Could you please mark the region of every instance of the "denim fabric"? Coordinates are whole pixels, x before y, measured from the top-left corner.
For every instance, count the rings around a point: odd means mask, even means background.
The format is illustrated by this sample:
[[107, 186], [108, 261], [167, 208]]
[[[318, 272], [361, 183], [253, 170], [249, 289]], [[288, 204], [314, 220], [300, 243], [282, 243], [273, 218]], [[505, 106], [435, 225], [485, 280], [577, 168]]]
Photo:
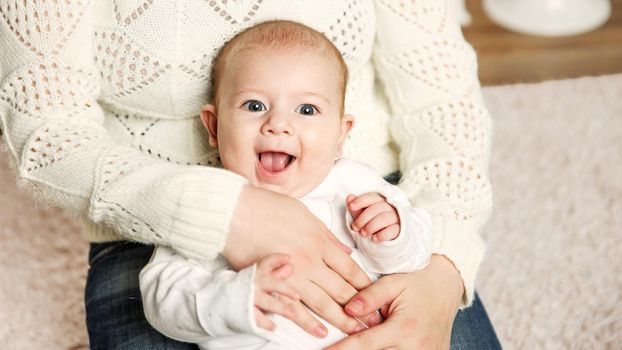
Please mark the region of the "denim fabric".
[[[90, 266], [85, 296], [87, 317], [87, 325], [91, 350], [185, 350], [198, 349], [195, 345], [174, 341], [160, 334], [149, 325], [144, 317], [138, 284], [138, 275], [143, 266], [149, 261], [153, 247], [131, 242], [115, 242], [109, 243], [91, 244], [89, 259]], [[451, 341], [451, 350], [502, 349], [487, 314], [476, 293], [472, 307], [458, 312], [454, 323]]]
[[[197, 346], [172, 340], [160, 334], [148, 324], [144, 316], [138, 282], [138, 276], [142, 268], [150, 259], [154, 247], [137, 243], [127, 242], [92, 243], [89, 255], [89, 270], [85, 294], [88, 333], [91, 350], [197, 350]], [[476, 293], [473, 306], [465, 310], [459, 311], [454, 323], [451, 341], [451, 349], [457, 350], [474, 349], [480, 350], [501, 348], [487, 314]], [[396, 184], [400, 177], [400, 173], [394, 173], [384, 178]]]
[[491, 350], [502, 349], [501, 345], [499, 341], [485, 309], [476, 291], [473, 302], [471, 307], [459, 311], [454, 321], [451, 338], [451, 350], [469, 350], [482, 349]]
[[154, 247], [136, 243], [126, 242], [91, 244], [89, 256], [89, 270], [85, 294], [85, 299], [89, 340], [91, 350], [188, 350], [198, 350], [196, 345], [178, 342], [163, 336], [149, 325], [144, 316], [138, 281], [139, 273], [149, 260]]

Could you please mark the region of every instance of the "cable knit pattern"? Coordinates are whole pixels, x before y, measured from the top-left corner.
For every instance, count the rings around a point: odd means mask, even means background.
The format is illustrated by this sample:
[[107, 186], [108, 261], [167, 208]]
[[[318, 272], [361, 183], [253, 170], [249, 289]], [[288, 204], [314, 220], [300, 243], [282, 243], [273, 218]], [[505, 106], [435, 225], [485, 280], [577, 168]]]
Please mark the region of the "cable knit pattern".
[[[435, 237], [434, 252], [449, 257], [461, 273], [466, 291], [464, 304], [468, 305], [472, 297], [476, 272], [483, 256], [484, 247], [478, 231], [489, 215], [492, 201], [488, 173], [491, 128], [490, 119], [484, 108], [476, 72], [476, 62], [473, 50], [464, 40], [455, 21], [449, 19], [450, 9], [442, 2], [430, 0], [426, 1], [381, 1], [377, 9], [377, 38], [374, 59], [385, 88], [393, 116], [391, 129], [397, 142], [401, 147], [400, 166], [403, 176], [401, 186], [410, 194], [413, 204], [427, 209], [433, 214], [433, 224]], [[399, 35], [400, 32], [414, 32], [422, 35]]]
[[[208, 147], [207, 138], [197, 116], [210, 91], [210, 70], [213, 58], [221, 46], [236, 33], [259, 22], [274, 19], [286, 19], [301, 22], [321, 32], [335, 43], [348, 65], [351, 78], [346, 93], [346, 109], [357, 121], [344, 149], [345, 155], [370, 164], [383, 174], [400, 168], [405, 176], [401, 184], [415, 205], [428, 209], [434, 216], [435, 252], [448, 256], [460, 271], [467, 291], [465, 304], [469, 303], [483, 247], [477, 232], [490, 212], [491, 202], [487, 173], [491, 128], [489, 118], [481, 100], [473, 51], [463, 38], [446, 1], [432, 0], [277, 1], [273, 0], [232, 1], [222, 0], [189, 1], [171, 0], [78, 1], [50, 0], [31, 2], [8, 0], [0, 2], [0, 117], [6, 145], [18, 171], [20, 182], [42, 201], [74, 210], [85, 218], [87, 236], [95, 242], [127, 238], [168, 245], [187, 255], [212, 258], [223, 248], [235, 203], [246, 180], [234, 174], [208, 166], [221, 166], [216, 151]], [[398, 160], [394, 141], [401, 150]]]

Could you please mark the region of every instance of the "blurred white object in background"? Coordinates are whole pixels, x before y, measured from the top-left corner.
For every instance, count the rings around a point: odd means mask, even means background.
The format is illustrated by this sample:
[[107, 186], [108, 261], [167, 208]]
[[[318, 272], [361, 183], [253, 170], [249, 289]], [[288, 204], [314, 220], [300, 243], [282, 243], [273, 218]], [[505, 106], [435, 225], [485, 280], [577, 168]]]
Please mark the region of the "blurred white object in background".
[[484, 0], [484, 10], [491, 19], [500, 25], [511, 30], [528, 34], [550, 36], [559, 36], [580, 34], [595, 29], [607, 21], [611, 12], [611, 5], [609, 0]]
[[454, 0], [454, 3], [456, 7], [456, 11], [459, 21], [462, 26], [466, 26], [470, 24], [472, 20], [470, 15], [466, 8], [465, 1], [466, 0]]

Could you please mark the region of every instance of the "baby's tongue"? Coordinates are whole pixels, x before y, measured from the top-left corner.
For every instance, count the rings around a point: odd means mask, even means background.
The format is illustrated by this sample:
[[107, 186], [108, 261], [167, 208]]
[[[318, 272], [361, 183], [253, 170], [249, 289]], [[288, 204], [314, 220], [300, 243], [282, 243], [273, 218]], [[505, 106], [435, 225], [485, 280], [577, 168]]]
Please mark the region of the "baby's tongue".
[[285, 153], [279, 152], [262, 152], [260, 159], [261, 163], [264, 168], [270, 171], [275, 172], [283, 170], [286, 166], [289, 155]]

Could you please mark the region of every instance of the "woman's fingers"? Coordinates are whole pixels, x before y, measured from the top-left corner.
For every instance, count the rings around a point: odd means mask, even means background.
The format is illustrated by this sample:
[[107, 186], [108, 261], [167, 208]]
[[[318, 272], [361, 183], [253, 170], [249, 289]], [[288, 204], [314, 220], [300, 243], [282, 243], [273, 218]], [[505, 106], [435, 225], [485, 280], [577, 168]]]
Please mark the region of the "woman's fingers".
[[293, 266], [290, 264], [285, 264], [273, 270], [272, 270], [271, 274], [276, 278], [281, 279], [286, 279], [290, 276], [291, 276], [294, 271]]
[[262, 258], [258, 263], [257, 267], [262, 270], [271, 271], [280, 267], [290, 262], [290, 256], [286, 254], [276, 253], [272, 253]]
[[323, 249], [323, 266], [309, 266], [317, 277], [312, 280], [319, 284], [323, 289], [328, 291], [331, 296], [335, 299], [340, 299], [342, 298], [329, 291], [334, 290], [346, 290], [342, 287], [337, 286], [337, 288], [332, 287], [323, 282], [321, 277], [326, 275], [328, 271], [323, 269], [331, 269], [343, 278], [342, 284], [346, 282], [359, 291], [371, 284], [371, 281], [359, 265], [349, 256], [338, 250], [333, 247], [325, 246]]
[[395, 333], [390, 322], [386, 322], [377, 326], [369, 328], [358, 333], [351, 335], [338, 343], [330, 346], [324, 350], [364, 349], [377, 350], [390, 348], [395, 345], [396, 341]]
[[[321, 276], [322, 285], [328, 285], [331, 290], [322, 289], [337, 303], [338, 311], [336, 308], [335, 310], [337, 317], [341, 317], [344, 314], [343, 309], [343, 305], [347, 303], [358, 291], [349, 284], [343, 282], [343, 279], [338, 274], [331, 270], [329, 272]], [[374, 323], [372, 318], [376, 317], [375, 312], [371, 314], [358, 317], [358, 320], [370, 326], [379, 322]], [[355, 323], [350, 321], [349, 317], [342, 322], [346, 322], [343, 327], [355, 327], [353, 328], [348, 328], [351, 332], [360, 329], [358, 321]], [[340, 290], [337, 288], [343, 288]], [[349, 331], [345, 330], [343, 331], [347, 332]]]
[[333, 244], [343, 252], [349, 255], [352, 253], [352, 249], [337, 239], [333, 233], [328, 230], [324, 230], [323, 232], [325, 236]]
[[264, 292], [260, 292], [255, 297], [255, 306], [261, 310], [265, 312], [269, 312], [280, 315], [284, 317], [295, 321], [296, 315], [293, 305], [293, 300], [286, 298], [288, 297], [280, 296], [277, 294], [269, 294]]
[[325, 272], [318, 276], [318, 281], [312, 281], [326, 292], [340, 307], [349, 301], [358, 291], [349, 284], [343, 280], [343, 278], [334, 271], [327, 268]]
[[337, 304], [327, 293], [321, 290], [308, 296], [305, 304], [330, 323], [344, 332], [350, 334], [359, 331], [363, 329], [362, 325], [355, 319], [347, 315], [344, 311], [341, 305]]
[[255, 306], [254, 308], [255, 318], [256, 322], [259, 327], [267, 330], [272, 331], [276, 329], [276, 325], [270, 320], [268, 318], [259, 308]]
[[[312, 315], [300, 301], [281, 296], [268, 295], [264, 293], [260, 293], [264, 295], [256, 299], [256, 304], [259, 300], [266, 308], [261, 307], [263, 310], [281, 315], [291, 320], [301, 327], [305, 331], [314, 336], [322, 338], [327, 335], [327, 330], [325, 326]], [[316, 285], [315, 287], [305, 288], [306, 291], [310, 289], [312, 293], [322, 292]]]
[[296, 317], [293, 321], [298, 325], [304, 330], [310, 334], [316, 337], [320, 338], [324, 338], [328, 333], [327, 328], [319, 321], [314, 317], [300, 301], [295, 301], [297, 302], [293, 302], [293, 307]]
[[399, 284], [400, 280], [393, 278], [396, 275], [389, 275], [381, 278], [373, 284], [362, 290], [347, 303], [344, 308], [347, 314], [353, 316], [357, 317], [371, 314], [396, 298], [399, 293], [403, 290], [403, 286]]
[[[309, 312], [297, 298], [291, 298], [286, 295], [294, 290], [289, 287], [286, 282], [273, 278], [275, 284], [269, 288], [277, 293], [269, 293], [261, 291], [255, 295], [255, 306], [262, 312], [268, 312], [280, 315], [294, 322], [307, 332], [314, 336], [322, 338], [327, 335], [327, 330], [324, 325], [309, 313]], [[268, 328], [272, 322], [268, 320], [261, 317], [266, 315], [256, 316], [257, 323], [261, 327], [270, 330], [274, 328]], [[298, 297], [297, 293], [295, 296]]]
[[[459, 275], [452, 263], [443, 256], [433, 255], [427, 267], [412, 273], [391, 275], [382, 277], [372, 286], [361, 292], [345, 307], [349, 314], [365, 313], [376, 309], [381, 305], [389, 305], [382, 308], [386, 320], [381, 324], [347, 338], [328, 348], [332, 350], [385, 349], [448, 349], [450, 345], [452, 327], [458, 306], [462, 299], [463, 288]], [[361, 301], [358, 310], [353, 306], [355, 301]]]
[[285, 296], [294, 300], [299, 300], [300, 296], [298, 292], [286, 281], [275, 278], [270, 276], [268, 280], [269, 287], [264, 289], [265, 292], [270, 293], [277, 293]]
[[293, 272], [293, 266], [290, 264], [291, 258], [288, 254], [272, 253], [261, 259], [257, 264], [257, 269], [258, 273], [271, 275], [276, 278], [285, 279], [289, 277]]

